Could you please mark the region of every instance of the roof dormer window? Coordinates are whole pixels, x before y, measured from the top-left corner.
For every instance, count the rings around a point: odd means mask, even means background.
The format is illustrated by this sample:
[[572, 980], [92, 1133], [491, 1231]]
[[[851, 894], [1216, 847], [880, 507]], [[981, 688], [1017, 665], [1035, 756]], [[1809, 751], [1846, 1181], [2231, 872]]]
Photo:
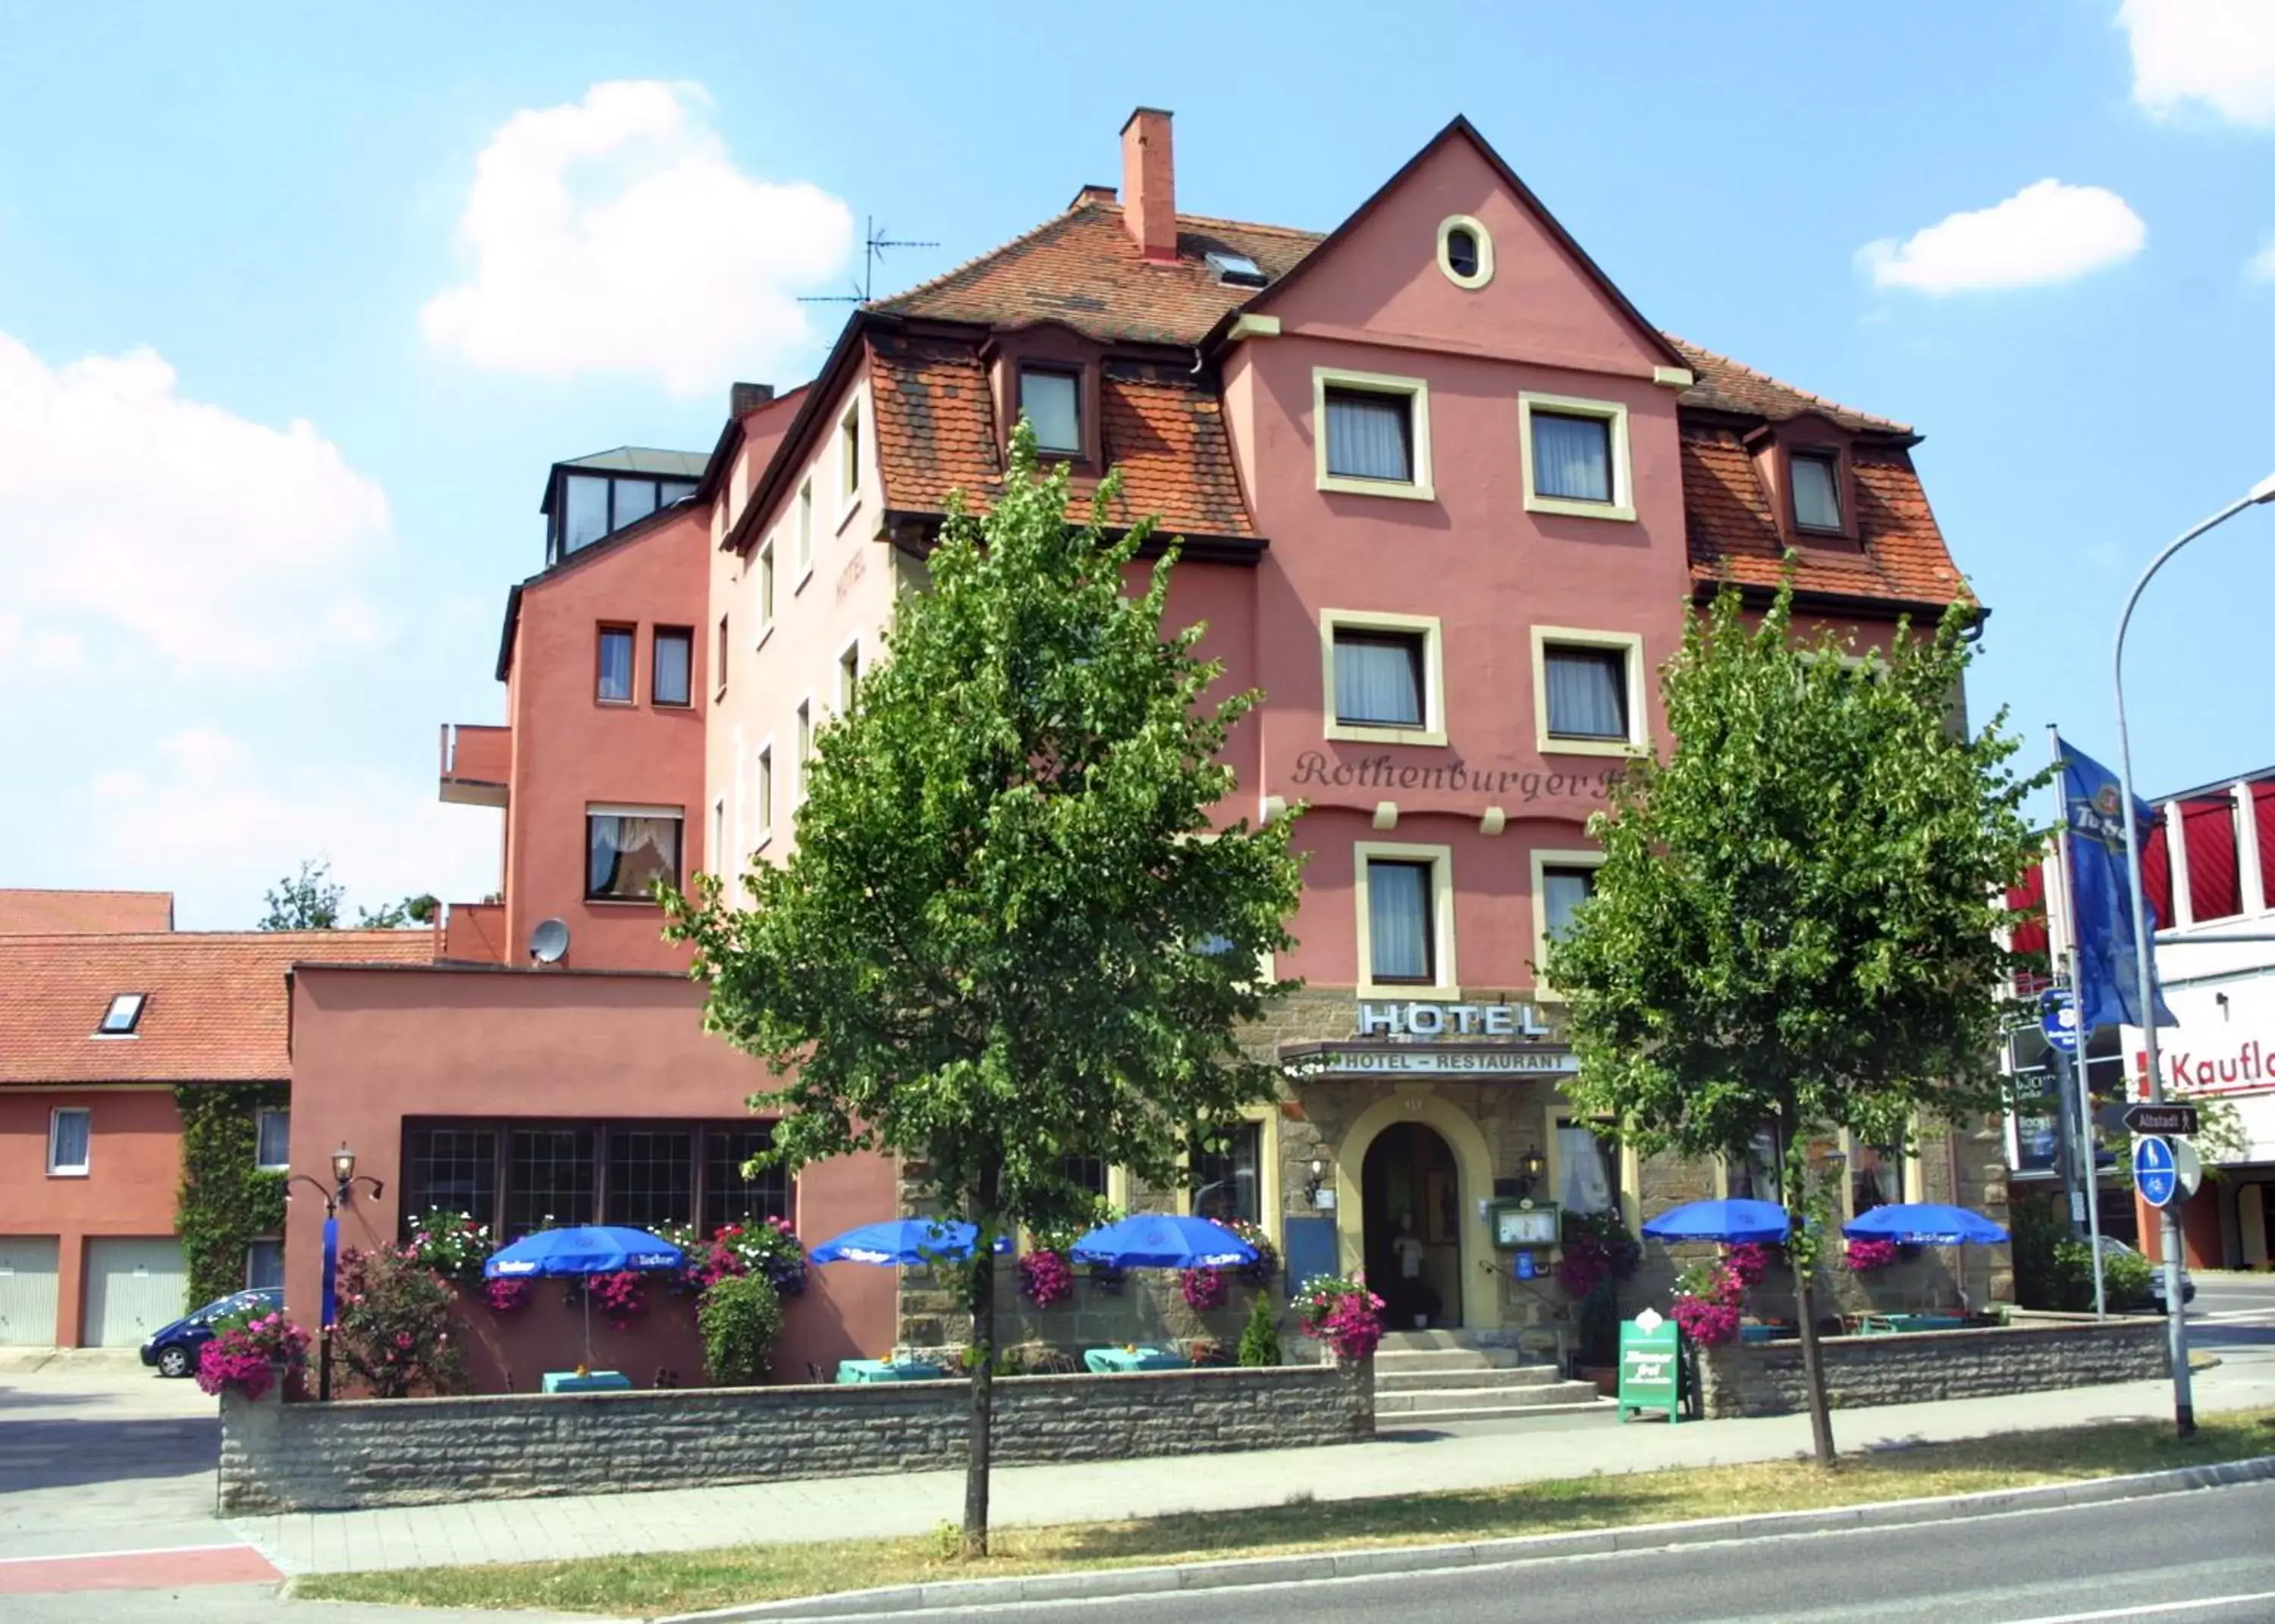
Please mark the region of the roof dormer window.
[[137, 992], [117, 993], [112, 998], [100, 1023], [95, 1035], [106, 1037], [134, 1036], [141, 1012], [147, 1001], [147, 994]]
[[1080, 374], [1069, 368], [1023, 364], [1018, 370], [1018, 407], [1032, 427], [1039, 449], [1079, 457], [1084, 449], [1080, 404]]
[[1837, 451], [1795, 452], [1791, 456], [1794, 517], [1796, 529], [1840, 534], [1846, 530], [1840, 496], [1840, 460]]
[[1207, 252], [1204, 258], [1221, 284], [1258, 289], [1266, 285], [1268, 277], [1257, 261], [1248, 255], [1228, 250], [1219, 249]]

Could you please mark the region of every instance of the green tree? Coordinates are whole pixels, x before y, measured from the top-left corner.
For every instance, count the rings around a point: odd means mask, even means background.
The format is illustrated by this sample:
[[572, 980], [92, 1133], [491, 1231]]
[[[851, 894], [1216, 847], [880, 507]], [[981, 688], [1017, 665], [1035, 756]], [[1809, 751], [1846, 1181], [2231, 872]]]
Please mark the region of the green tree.
[[328, 858], [303, 859], [296, 874], [284, 877], [263, 896], [268, 910], [256, 928], [264, 931], [302, 931], [338, 929], [345, 888], [332, 880]]
[[397, 903], [385, 905], [375, 910], [359, 907], [358, 929], [402, 929], [415, 925], [432, 925], [440, 908], [439, 900], [429, 893], [407, 896]]
[[2000, 993], [2012, 958], [1999, 943], [1997, 900], [2043, 849], [2022, 810], [2038, 778], [2019, 780], [2006, 765], [2018, 746], [1999, 719], [1972, 736], [1952, 725], [1950, 706], [1969, 661], [1969, 609], [1954, 605], [1931, 638], [1903, 627], [1890, 653], [1856, 662], [1831, 633], [1796, 641], [1789, 582], [1756, 626], [1731, 586], [1688, 620], [1682, 648], [1663, 677], [1672, 753], [1635, 764], [1591, 825], [1606, 854], [1595, 892], [1549, 955], [1548, 978], [1567, 999], [1580, 1073], [1568, 1091], [1576, 1113], [1612, 1116], [1638, 1150], [1735, 1158], [1765, 1127], [1778, 1135], [1794, 1233], [1790, 1249], [1817, 1458], [1829, 1465], [1834, 1453], [1818, 1344], [1813, 1276], [1830, 1223], [1828, 1192], [1813, 1182], [1805, 1145], [1813, 1134], [1847, 1127], [1863, 1143], [1896, 1143], [1917, 1116], [1949, 1120], [1997, 1105]]
[[[1119, 482], [1109, 479], [1085, 525], [1069, 523], [1065, 472], [1040, 477], [1032, 429], [1019, 426], [1001, 497], [984, 518], [953, 513], [930, 560], [931, 589], [902, 600], [884, 660], [865, 678], [851, 710], [818, 737], [788, 863], [752, 866], [740, 908], [699, 875], [692, 898], [665, 895], [674, 936], [694, 943], [693, 973], [710, 983], [707, 1024], [789, 1080], [752, 1104], [787, 1110], [769, 1157], [791, 1168], [858, 1149], [890, 1152], [941, 1210], [965, 1214], [989, 1237], [1019, 1225], [1040, 1233], [1091, 1217], [1095, 1199], [1068, 1175], [1067, 1157], [1100, 1157], [1161, 1186], [1180, 1179], [1179, 1150], [1274, 1091], [1274, 1069], [1243, 1056], [1234, 1039], [1281, 987], [1258, 978], [1259, 958], [1284, 948], [1301, 885], [1288, 822], [1212, 831], [1210, 812], [1236, 786], [1219, 755], [1229, 729], [1259, 696], [1206, 697], [1221, 669], [1193, 654], [1201, 627], [1162, 635], [1173, 548], [1131, 596], [1124, 573], [1153, 532], [1150, 521], [1112, 540], [1102, 519]], [[964, 1550], [985, 1555], [994, 1345], [993, 1258], [985, 1240], [963, 1272], [973, 1326]]]

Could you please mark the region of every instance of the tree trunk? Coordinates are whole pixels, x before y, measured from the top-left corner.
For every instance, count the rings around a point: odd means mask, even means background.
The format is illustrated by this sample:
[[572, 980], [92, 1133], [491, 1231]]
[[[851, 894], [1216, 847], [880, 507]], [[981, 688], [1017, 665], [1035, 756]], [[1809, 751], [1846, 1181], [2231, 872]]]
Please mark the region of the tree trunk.
[[1815, 1458], [1820, 1466], [1833, 1466], [1836, 1457], [1818, 1340], [1812, 1267], [1802, 1262], [1798, 1251], [1789, 1251], [1804, 1375], [1806, 1382]]
[[971, 1351], [967, 1475], [961, 1554], [969, 1560], [988, 1555], [993, 1386], [995, 1356], [995, 1322], [992, 1236], [988, 1232], [996, 1195], [997, 1176], [992, 1168], [983, 1175], [975, 1219], [979, 1228], [968, 1273], [971, 1291]]

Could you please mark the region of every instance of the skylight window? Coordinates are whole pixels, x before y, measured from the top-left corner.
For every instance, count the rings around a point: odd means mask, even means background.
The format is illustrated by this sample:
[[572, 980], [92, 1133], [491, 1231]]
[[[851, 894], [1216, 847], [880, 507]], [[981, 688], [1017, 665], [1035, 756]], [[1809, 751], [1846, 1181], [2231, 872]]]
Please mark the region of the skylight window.
[[140, 993], [124, 993], [114, 996], [100, 1023], [97, 1036], [125, 1036], [133, 1035], [147, 996]]
[[1216, 274], [1220, 283], [1259, 288], [1266, 285], [1269, 278], [1254, 260], [1247, 255], [1226, 250], [1213, 250], [1206, 254], [1206, 261]]

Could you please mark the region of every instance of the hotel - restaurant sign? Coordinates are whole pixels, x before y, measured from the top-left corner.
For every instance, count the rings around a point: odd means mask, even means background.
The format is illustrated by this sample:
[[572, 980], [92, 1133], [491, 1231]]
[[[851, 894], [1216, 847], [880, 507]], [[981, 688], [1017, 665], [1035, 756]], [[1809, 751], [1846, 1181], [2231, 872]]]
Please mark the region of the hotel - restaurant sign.
[[1576, 1073], [1577, 1061], [1568, 1047], [1545, 1041], [1551, 1034], [1531, 1005], [1361, 1001], [1357, 1003], [1353, 1035], [1348, 1039], [1288, 1046], [1281, 1050], [1282, 1064], [1302, 1077], [1452, 1076], [1476, 1079], [1566, 1076]]

